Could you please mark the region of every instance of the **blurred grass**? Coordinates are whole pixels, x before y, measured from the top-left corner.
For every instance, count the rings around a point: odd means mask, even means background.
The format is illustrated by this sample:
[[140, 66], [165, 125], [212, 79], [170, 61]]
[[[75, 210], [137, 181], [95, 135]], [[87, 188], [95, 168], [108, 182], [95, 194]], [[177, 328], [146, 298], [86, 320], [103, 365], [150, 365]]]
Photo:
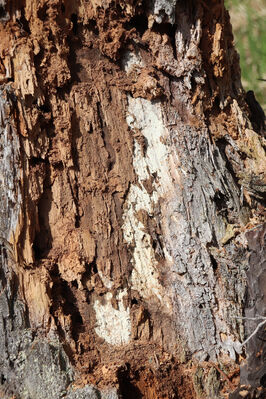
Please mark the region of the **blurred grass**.
[[225, 0], [226, 7], [229, 11], [237, 50], [240, 55], [240, 63], [242, 75], [242, 82], [243, 86], [246, 91], [250, 90], [254, 91], [257, 99], [266, 111], [266, 81], [259, 81], [258, 79], [266, 79], [266, 32], [265, 28], [266, 12], [266, 0]]

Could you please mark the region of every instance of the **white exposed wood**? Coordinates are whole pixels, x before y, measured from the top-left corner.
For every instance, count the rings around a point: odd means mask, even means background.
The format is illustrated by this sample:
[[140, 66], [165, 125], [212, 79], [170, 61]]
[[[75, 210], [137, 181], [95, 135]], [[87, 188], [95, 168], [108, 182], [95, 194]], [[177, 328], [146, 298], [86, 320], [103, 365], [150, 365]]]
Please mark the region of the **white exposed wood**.
[[94, 303], [94, 308], [96, 316], [96, 325], [95, 330], [98, 335], [110, 344], [115, 345], [122, 345], [128, 343], [130, 339], [131, 333], [130, 308], [124, 306], [123, 299], [126, 295], [126, 291], [124, 290], [119, 292], [116, 299], [118, 303], [117, 309], [114, 308], [112, 304], [113, 295], [110, 292], [104, 295], [102, 304], [98, 299]]

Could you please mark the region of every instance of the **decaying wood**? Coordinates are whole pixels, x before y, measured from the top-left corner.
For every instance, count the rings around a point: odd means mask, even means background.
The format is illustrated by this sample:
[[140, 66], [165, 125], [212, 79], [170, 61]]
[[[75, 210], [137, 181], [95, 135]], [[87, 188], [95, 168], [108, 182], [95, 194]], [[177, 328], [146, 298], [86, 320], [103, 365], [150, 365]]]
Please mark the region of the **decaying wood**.
[[[265, 281], [264, 244], [265, 166], [265, 140], [262, 121], [254, 121], [254, 114], [241, 86], [238, 56], [234, 48], [229, 16], [221, 1], [192, 1], [33, 0], [16, 1], [0, 0], [0, 178], [1, 211], [0, 216], [1, 276], [0, 283], [0, 397], [28, 399], [135, 398], [225, 398], [239, 385], [239, 378], [223, 378], [247, 362], [241, 377], [250, 395], [263, 395], [264, 367], [260, 361], [265, 350], [256, 337], [246, 342], [251, 332], [243, 317], [264, 316], [265, 307], [256, 273]], [[254, 361], [258, 370], [252, 375], [249, 366]], [[260, 354], [255, 360], [254, 345]]]

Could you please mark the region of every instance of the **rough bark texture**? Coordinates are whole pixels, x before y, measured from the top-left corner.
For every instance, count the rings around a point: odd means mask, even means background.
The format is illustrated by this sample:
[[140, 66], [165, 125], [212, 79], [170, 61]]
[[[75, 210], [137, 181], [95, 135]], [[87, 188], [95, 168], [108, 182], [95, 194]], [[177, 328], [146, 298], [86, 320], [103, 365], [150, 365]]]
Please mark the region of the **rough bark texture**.
[[254, 110], [246, 103], [240, 80], [238, 57], [234, 48], [229, 18], [222, 1], [186, 1], [38, 0], [10, 1], [0, 0], [0, 127], [1, 135], [0, 194], [1, 200], [0, 397], [21, 399], [150, 398], [224, 398], [239, 387], [232, 397], [263, 397], [265, 378], [263, 328], [244, 347], [240, 345], [257, 325], [241, 317], [265, 316], [265, 234], [263, 206], [265, 199], [265, 141], [261, 121], [254, 121]]

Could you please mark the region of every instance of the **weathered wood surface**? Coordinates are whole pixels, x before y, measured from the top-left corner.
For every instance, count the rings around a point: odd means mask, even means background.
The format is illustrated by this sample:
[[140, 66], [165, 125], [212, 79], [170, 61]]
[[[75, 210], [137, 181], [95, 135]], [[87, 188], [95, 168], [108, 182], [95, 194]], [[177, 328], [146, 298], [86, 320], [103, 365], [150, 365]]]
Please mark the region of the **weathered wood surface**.
[[[228, 14], [220, 1], [213, 0], [207, 5], [202, 1], [72, 1], [50, 0], [15, 2], [1, 0], [0, 5], [0, 111], [1, 147], [0, 156], [1, 238], [0, 397], [28, 399], [91, 398], [223, 398], [239, 386], [239, 368], [248, 356], [238, 391], [245, 390], [251, 395], [262, 395], [265, 378], [261, 332], [245, 348], [240, 345], [255, 327], [242, 319], [265, 311], [263, 285], [257, 283], [265, 280], [263, 229], [265, 196], [265, 142], [261, 122], [257, 127], [241, 86], [238, 57], [235, 51]], [[259, 369], [255, 376], [249, 371], [253, 362]], [[257, 277], [256, 255], [260, 260]], [[256, 233], [261, 243], [256, 246]], [[252, 352], [258, 348], [257, 358]]]

